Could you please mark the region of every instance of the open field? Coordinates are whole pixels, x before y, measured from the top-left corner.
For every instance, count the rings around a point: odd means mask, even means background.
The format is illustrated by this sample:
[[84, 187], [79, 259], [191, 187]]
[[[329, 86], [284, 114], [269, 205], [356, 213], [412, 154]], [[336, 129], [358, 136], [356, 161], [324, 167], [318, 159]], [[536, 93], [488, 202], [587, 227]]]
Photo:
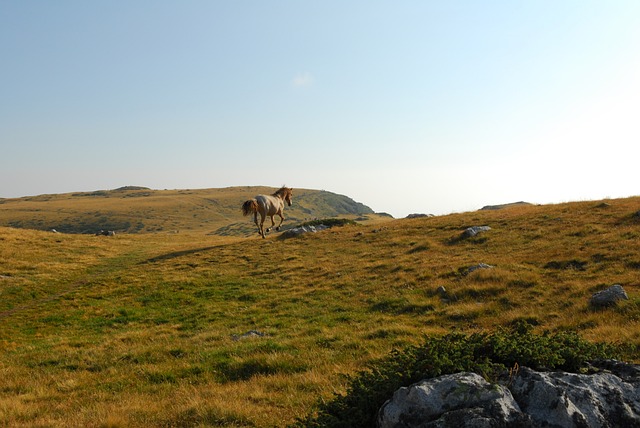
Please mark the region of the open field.
[[[623, 199], [513, 208], [345, 226], [286, 240], [271, 236], [266, 239], [208, 235], [210, 230], [125, 234], [109, 237], [64, 234], [0, 227], [0, 423], [7, 426], [102, 427], [193, 426], [284, 426], [312, 412], [315, 404], [345, 390], [345, 376], [394, 349], [420, 342], [425, 335], [492, 330], [524, 319], [541, 331], [577, 330], [585, 339], [640, 346], [640, 197]], [[614, 308], [594, 311], [587, 303], [592, 293], [614, 284], [622, 284], [630, 298]], [[469, 239], [458, 239], [466, 227], [488, 225], [492, 229]], [[450, 298], [444, 301], [435, 290], [444, 285]], [[468, 271], [481, 262], [493, 267]], [[632, 352], [628, 357], [637, 362], [640, 357]]]

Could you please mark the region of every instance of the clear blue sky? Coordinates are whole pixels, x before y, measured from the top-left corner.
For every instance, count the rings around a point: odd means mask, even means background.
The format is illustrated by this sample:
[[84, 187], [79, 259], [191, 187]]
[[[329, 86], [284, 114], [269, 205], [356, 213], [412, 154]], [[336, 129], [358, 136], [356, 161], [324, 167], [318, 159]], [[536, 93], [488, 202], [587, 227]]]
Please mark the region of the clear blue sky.
[[400, 218], [410, 213], [445, 213], [478, 209], [483, 205], [520, 201], [543, 203], [640, 195], [640, 1], [599, 0], [463, 1], [68, 1], [0, 0], [0, 197], [110, 189], [130, 184], [165, 189], [259, 185], [322, 189], [345, 195]]

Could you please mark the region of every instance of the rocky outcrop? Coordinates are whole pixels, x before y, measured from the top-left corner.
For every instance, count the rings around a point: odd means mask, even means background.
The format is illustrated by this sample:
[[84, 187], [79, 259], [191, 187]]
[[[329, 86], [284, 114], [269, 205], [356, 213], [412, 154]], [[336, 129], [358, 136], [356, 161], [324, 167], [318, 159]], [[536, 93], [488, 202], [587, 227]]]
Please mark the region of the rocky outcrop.
[[324, 225], [320, 224], [315, 226], [302, 226], [294, 228], [287, 230], [280, 235], [282, 239], [290, 238], [299, 236], [306, 233], [315, 233], [327, 229], [328, 227]]
[[382, 428], [417, 427], [423, 428], [474, 427], [611, 427], [640, 427], [640, 367], [610, 360], [593, 364], [597, 371], [593, 374], [579, 374], [563, 372], [540, 372], [524, 367], [518, 373], [499, 383], [489, 383], [475, 373], [459, 373], [422, 381], [408, 387], [400, 388], [381, 408], [378, 415], [378, 426]]
[[434, 217], [434, 215], [432, 214], [417, 213], [413, 213], [406, 216], [407, 219], [421, 218], [425, 218], [425, 217], [429, 218], [430, 217]]
[[496, 210], [514, 207], [523, 206], [529, 206], [533, 204], [527, 202], [521, 201], [517, 202], [509, 203], [497, 205], [488, 205], [481, 208], [481, 210]]
[[600, 373], [585, 375], [560, 372], [537, 372], [524, 367], [510, 389], [522, 411], [531, 416], [536, 426], [589, 427], [640, 427], [640, 386], [637, 382], [629, 383], [612, 373]]

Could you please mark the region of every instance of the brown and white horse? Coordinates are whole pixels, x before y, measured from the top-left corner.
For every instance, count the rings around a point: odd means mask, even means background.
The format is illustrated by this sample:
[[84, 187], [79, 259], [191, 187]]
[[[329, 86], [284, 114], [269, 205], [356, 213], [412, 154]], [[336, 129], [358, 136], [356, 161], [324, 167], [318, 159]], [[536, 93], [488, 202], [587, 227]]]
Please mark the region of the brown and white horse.
[[[265, 239], [265, 230], [263, 226], [266, 216], [270, 217], [272, 223], [271, 227], [266, 229], [267, 234], [274, 225], [275, 227], [274, 215], [280, 216], [280, 222], [276, 229], [278, 231], [284, 220], [283, 211], [286, 202], [290, 207], [292, 204], [293, 189], [284, 186], [271, 195], [259, 195], [252, 199], [245, 201], [242, 206], [242, 211], [244, 216], [254, 214], [254, 221], [261, 236]], [[261, 217], [261, 221], [258, 224], [258, 213]]]

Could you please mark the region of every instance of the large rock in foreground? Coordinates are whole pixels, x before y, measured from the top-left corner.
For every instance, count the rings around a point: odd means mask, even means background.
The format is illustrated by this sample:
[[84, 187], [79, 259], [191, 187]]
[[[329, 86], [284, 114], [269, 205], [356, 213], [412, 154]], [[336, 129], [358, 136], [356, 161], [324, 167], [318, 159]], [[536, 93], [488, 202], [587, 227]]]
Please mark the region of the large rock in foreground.
[[528, 413], [539, 426], [584, 427], [640, 427], [640, 390], [637, 381], [630, 383], [611, 373], [598, 373], [591, 375], [584, 375], [561, 372], [537, 372], [524, 367], [522, 371], [516, 378], [510, 389], [523, 412]]
[[422, 381], [408, 387], [401, 388], [379, 409], [378, 424], [381, 428], [413, 427], [417, 428], [484, 427], [640, 427], [640, 367], [613, 361], [599, 363], [602, 372], [587, 375], [562, 372], [538, 372], [524, 367], [504, 385], [487, 383], [480, 375], [469, 373], [459, 373]]
[[408, 387], [401, 388], [395, 392], [393, 398], [385, 403], [379, 412], [378, 425], [385, 428], [398, 427], [465, 427], [524, 426], [530, 421], [522, 412], [508, 389], [500, 385], [491, 384], [475, 373], [457, 373], [423, 381]]

